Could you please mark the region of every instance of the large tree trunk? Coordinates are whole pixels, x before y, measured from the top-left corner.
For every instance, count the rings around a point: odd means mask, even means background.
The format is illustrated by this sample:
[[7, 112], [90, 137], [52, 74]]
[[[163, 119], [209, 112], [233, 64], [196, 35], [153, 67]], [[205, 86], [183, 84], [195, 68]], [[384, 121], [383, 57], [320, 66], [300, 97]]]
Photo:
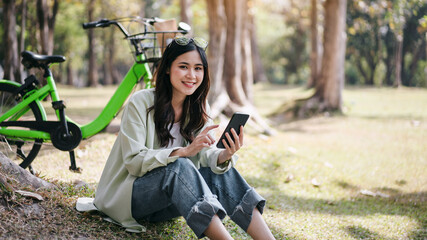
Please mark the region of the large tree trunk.
[[4, 0], [3, 3], [3, 9], [4, 13], [3, 16], [4, 27], [3, 42], [3, 46], [5, 50], [4, 67], [4, 74], [3, 78], [8, 79], [14, 81], [18, 80], [19, 65], [18, 52], [17, 40], [16, 27], [16, 16], [15, 1], [9, 0]]
[[212, 81], [209, 99], [212, 108], [211, 117], [215, 118], [219, 117], [222, 113], [228, 116], [237, 111], [249, 113], [251, 116], [250, 124], [259, 131], [268, 134], [272, 134], [273, 132], [266, 122], [258, 113], [256, 109], [251, 102], [253, 79], [252, 56], [252, 47], [250, 33], [248, 29], [250, 24], [246, 12], [248, 11], [247, 0], [226, 1], [208, 0], [207, 2], [209, 18], [210, 36], [209, 56], [210, 72], [212, 75]]
[[[95, 41], [94, 30], [92, 29], [88, 29], [88, 45], [89, 43], [88, 52], [89, 57], [88, 72], [88, 86], [93, 87], [97, 86], [98, 84], [98, 76], [96, 60], [97, 60], [96, 51], [96, 45]], [[88, 3], [88, 9], [87, 7], [88, 15], [88, 20], [89, 22], [94, 21], [94, 17], [93, 16], [95, 9], [95, 0], [90, 0]]]
[[229, 99], [225, 91], [223, 79], [224, 57], [225, 51], [226, 29], [226, 17], [224, 11], [224, 7], [223, 0], [207, 0], [207, 9], [209, 21], [209, 37], [208, 58], [211, 82], [211, 85], [209, 95], [209, 101], [211, 105], [213, 117], [217, 117], [230, 100]]
[[324, 38], [323, 42], [324, 46], [324, 51], [322, 61], [322, 65], [320, 77], [315, 86], [315, 92], [313, 96], [302, 102], [301, 106], [298, 108], [297, 113], [299, 118], [304, 118], [317, 113], [329, 111], [337, 112], [341, 112], [342, 102], [342, 91], [344, 83], [344, 73], [345, 45], [346, 41], [345, 32], [346, 4], [346, 0], [328, 0], [324, 3], [325, 13], [325, 17]]
[[223, 77], [225, 81], [226, 90], [233, 103], [242, 106], [248, 101], [242, 87], [242, 68], [241, 70], [242, 62], [241, 41], [242, 37], [243, 5], [246, 1], [242, 0], [229, 1], [225, 0], [224, 3], [227, 20], [227, 33], [225, 47], [225, 56]]

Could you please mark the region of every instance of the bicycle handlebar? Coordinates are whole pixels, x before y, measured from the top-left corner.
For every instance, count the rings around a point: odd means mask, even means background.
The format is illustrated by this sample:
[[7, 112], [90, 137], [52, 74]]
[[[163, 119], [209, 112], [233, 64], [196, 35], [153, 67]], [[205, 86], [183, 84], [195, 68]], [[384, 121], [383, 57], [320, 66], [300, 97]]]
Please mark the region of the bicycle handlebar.
[[[139, 33], [131, 35], [127, 32], [127, 31], [119, 21], [125, 19], [129, 20], [129, 18], [124, 18], [123, 19], [113, 20], [105, 19], [101, 19], [97, 21], [89, 22], [81, 24], [83, 28], [86, 29], [101, 27], [103, 28], [108, 27], [111, 25], [115, 25], [120, 28], [121, 32], [122, 31], [126, 38], [131, 37], [137, 35], [148, 33], [162, 33], [162, 31], [147, 31], [146, 27], [144, 33]], [[186, 34], [191, 30], [191, 28], [188, 24], [181, 22], [178, 25], [178, 31], [171, 31], [169, 32], [174, 32]], [[138, 18], [130, 18], [131, 19], [136, 19], [152, 26], [161, 19], [155, 18], [142, 18], [136, 17]]]
[[82, 24], [83, 28], [86, 29], [100, 27], [106, 27], [110, 26], [113, 22], [107, 19], [101, 19], [101, 20], [85, 23]]
[[[119, 28], [126, 38], [135, 49], [135, 54], [147, 53], [147, 49], [152, 49], [154, 54], [156, 50], [161, 50], [166, 47], [165, 34], [175, 34], [179, 33], [184, 35], [188, 33], [191, 29], [191, 28], [188, 24], [181, 22], [178, 25], [178, 29], [170, 31], [159, 31], [155, 30], [154, 23], [163, 21], [161, 20], [163, 19], [153, 18], [128, 17], [116, 19], [111, 20], [107, 19], [102, 19], [95, 21], [85, 23], [81, 24], [84, 29], [96, 28], [100, 27], [104, 28], [109, 26], [114, 25]], [[122, 22], [138, 22], [144, 24], [144, 30], [141, 32], [133, 34], [130, 34], [126, 28], [122, 24]], [[161, 39], [158, 40], [157, 35], [161, 35]], [[156, 40], [161, 41], [159, 43]]]

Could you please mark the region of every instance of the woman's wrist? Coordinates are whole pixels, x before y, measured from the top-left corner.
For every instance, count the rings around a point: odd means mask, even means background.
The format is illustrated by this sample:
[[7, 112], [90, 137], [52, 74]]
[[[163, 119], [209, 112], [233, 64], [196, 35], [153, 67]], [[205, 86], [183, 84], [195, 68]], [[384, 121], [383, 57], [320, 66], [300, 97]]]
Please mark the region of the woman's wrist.
[[179, 148], [171, 152], [170, 156], [186, 157], [187, 155], [186, 149], [184, 146], [183, 148]]
[[225, 150], [224, 150], [219, 154], [218, 158], [217, 165], [221, 165], [225, 163], [226, 162], [228, 163], [231, 159], [232, 155], [229, 155], [227, 151]]

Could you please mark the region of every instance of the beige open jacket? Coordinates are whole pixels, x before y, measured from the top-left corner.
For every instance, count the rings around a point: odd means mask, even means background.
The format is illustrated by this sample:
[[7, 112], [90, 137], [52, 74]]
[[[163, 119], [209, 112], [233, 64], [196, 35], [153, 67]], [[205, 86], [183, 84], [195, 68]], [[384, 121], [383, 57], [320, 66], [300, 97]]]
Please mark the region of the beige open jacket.
[[[175, 161], [178, 157], [170, 157], [171, 152], [178, 148], [168, 149], [161, 149], [155, 132], [154, 111], [147, 114], [147, 109], [154, 105], [154, 89], [148, 89], [139, 91], [132, 95], [124, 110], [119, 133], [108, 158], [97, 189], [94, 203], [97, 208], [124, 227], [129, 231], [141, 231], [145, 228], [137, 223], [132, 216], [131, 209], [131, 200], [133, 184], [135, 179], [156, 168], [164, 166]], [[210, 167], [214, 173], [220, 174], [229, 170], [235, 163], [237, 156], [233, 156], [232, 160], [228, 165], [223, 167], [217, 166], [217, 159], [221, 150], [214, 146], [209, 148], [205, 148], [195, 156], [190, 158], [197, 168], [204, 167]], [[208, 121], [205, 127], [211, 125], [213, 121]]]

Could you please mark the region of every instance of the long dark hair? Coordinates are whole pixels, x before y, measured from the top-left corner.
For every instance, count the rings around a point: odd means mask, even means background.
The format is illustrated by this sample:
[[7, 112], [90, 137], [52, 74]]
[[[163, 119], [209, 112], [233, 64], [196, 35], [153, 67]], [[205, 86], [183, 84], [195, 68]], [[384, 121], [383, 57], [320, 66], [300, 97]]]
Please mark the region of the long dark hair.
[[184, 46], [178, 44], [173, 40], [165, 50], [162, 58], [154, 76], [156, 85], [155, 90], [155, 94], [154, 105], [148, 111], [154, 110], [154, 117], [156, 133], [162, 147], [167, 147], [170, 141], [175, 140], [170, 133], [175, 118], [175, 114], [171, 102], [173, 89], [168, 71], [171, 67], [173, 61], [179, 56], [187, 52], [195, 50], [199, 53], [202, 61], [204, 72], [204, 77], [201, 84], [192, 95], [187, 96], [183, 104], [183, 108], [180, 123], [180, 132], [184, 139], [191, 143], [194, 139], [194, 135], [203, 128], [209, 117], [206, 112], [206, 102], [210, 86], [210, 82], [207, 58], [205, 51], [201, 48], [195, 45], [193, 41]]

